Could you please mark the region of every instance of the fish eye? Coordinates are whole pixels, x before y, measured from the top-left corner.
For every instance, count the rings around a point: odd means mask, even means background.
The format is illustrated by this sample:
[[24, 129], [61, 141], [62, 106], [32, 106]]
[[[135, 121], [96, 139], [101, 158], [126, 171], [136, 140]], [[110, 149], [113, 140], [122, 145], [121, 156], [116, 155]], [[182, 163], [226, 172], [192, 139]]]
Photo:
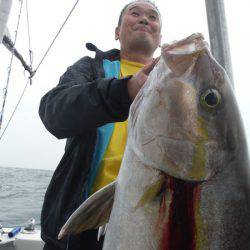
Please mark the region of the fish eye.
[[219, 92], [215, 89], [207, 89], [201, 96], [201, 105], [207, 109], [211, 110], [218, 106], [220, 104], [221, 100], [221, 96]]

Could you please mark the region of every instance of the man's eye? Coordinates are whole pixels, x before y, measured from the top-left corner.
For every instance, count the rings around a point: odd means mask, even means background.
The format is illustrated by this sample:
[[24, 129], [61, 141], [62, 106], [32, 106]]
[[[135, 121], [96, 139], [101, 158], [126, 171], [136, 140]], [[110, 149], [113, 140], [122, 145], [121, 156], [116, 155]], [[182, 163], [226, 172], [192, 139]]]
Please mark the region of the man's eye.
[[149, 16], [150, 20], [155, 21], [157, 20], [157, 17], [153, 15], [151, 15]]
[[139, 13], [137, 12], [132, 12], [132, 15], [138, 17], [139, 15]]

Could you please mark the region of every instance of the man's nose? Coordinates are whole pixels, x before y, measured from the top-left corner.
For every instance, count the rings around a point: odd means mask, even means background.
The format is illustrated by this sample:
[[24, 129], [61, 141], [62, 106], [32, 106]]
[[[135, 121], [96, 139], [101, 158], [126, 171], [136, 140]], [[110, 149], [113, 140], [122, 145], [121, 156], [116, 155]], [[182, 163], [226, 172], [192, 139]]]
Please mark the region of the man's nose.
[[149, 23], [147, 17], [144, 15], [143, 15], [139, 23], [141, 24], [148, 25]]

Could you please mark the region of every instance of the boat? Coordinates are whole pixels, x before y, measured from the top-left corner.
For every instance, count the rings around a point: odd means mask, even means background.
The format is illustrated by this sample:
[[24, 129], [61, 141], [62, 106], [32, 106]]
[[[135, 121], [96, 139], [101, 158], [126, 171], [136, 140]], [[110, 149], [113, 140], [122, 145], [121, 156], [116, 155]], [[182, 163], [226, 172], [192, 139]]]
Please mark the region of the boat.
[[[0, 227], [0, 250], [42, 250], [44, 244], [41, 238], [41, 233], [40, 229], [34, 228], [28, 231], [26, 227], [7, 228], [3, 227], [2, 232]], [[12, 43], [7, 31], [6, 26], [8, 20], [8, 16], [11, 10], [12, 0], [0, 0], [0, 47], [2, 43], [20, 60], [24, 67], [30, 74], [32, 77], [33, 72], [31, 68], [25, 66], [25, 62], [22, 62], [22, 58], [15, 48], [13, 43]], [[224, 14], [216, 18], [216, 14], [214, 10], [223, 10], [222, 1], [218, 1], [211, 5], [211, 1], [206, 1], [207, 5], [208, 19], [210, 22], [210, 36], [214, 38], [211, 42], [212, 46], [217, 41], [222, 41], [221, 36], [227, 37], [226, 33], [226, 29], [221, 29], [218, 23], [223, 25], [224, 21]], [[217, 51], [212, 47], [214, 53], [218, 61], [220, 61], [222, 65], [224, 60], [228, 65], [224, 65], [228, 70], [229, 74], [231, 71], [231, 63], [229, 57], [230, 56], [229, 51]], [[14, 230], [17, 233], [13, 236], [11, 238], [8, 234]], [[0, 130], [1, 128], [2, 114], [0, 109]], [[223, 42], [227, 43], [227, 39], [224, 39]], [[227, 44], [224, 46], [224, 48], [228, 48]], [[216, 20], [220, 17], [220, 21]], [[213, 10], [211, 9], [213, 6]], [[219, 32], [223, 31], [223, 33]], [[216, 46], [213, 47], [216, 48]]]
[[32, 231], [24, 229], [25, 228], [14, 228], [14, 231], [18, 231], [21, 230], [15, 236], [11, 237], [9, 236], [10, 234], [13, 230], [12, 228], [3, 228], [3, 233], [1, 233], [0, 238], [0, 250], [42, 250], [44, 245], [44, 243], [41, 238], [40, 235], [41, 231], [37, 229], [33, 229]]
[[[41, 238], [41, 231], [35, 228], [35, 219], [30, 219], [25, 227], [7, 228], [3, 228], [0, 224], [0, 249], [7, 250], [42, 250], [44, 245], [44, 244]], [[22, 59], [22, 57], [14, 47], [12, 42], [8, 35], [8, 31], [6, 27], [7, 22], [10, 11], [11, 10], [12, 0], [0, 0], [0, 44], [2, 43], [20, 59]], [[2, 113], [0, 113], [0, 126], [2, 119]]]

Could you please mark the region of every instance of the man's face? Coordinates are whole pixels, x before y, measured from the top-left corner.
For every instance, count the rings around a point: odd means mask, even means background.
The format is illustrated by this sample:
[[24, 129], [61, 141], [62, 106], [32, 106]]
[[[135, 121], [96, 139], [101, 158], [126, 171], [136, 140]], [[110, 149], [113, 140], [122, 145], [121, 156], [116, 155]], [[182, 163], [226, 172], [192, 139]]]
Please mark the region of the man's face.
[[116, 28], [116, 40], [119, 39], [121, 45], [121, 49], [137, 50], [142, 48], [149, 52], [153, 53], [160, 44], [161, 36], [161, 21], [158, 13], [154, 6], [149, 3], [137, 2], [138, 3], [133, 3], [127, 7], [123, 14], [122, 19], [121, 25]]

